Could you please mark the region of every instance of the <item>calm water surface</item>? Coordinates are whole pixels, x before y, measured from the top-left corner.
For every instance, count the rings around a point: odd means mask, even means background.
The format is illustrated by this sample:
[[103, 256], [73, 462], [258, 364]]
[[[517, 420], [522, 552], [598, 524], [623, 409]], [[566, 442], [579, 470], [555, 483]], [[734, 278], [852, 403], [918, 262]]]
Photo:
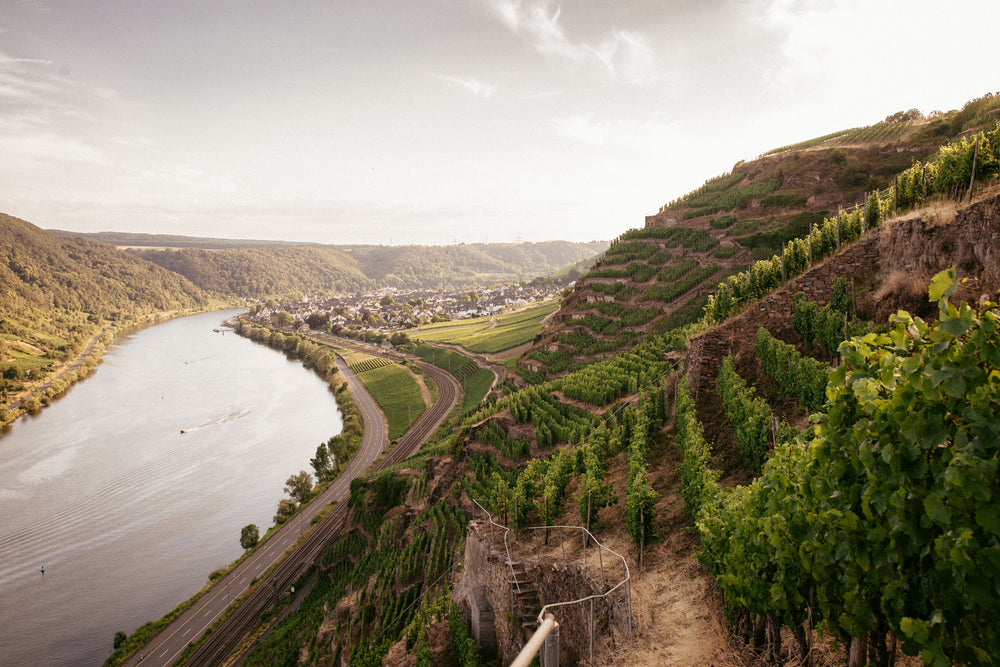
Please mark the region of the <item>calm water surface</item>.
[[299, 363], [232, 333], [212, 332], [232, 312], [204, 314], [175, 320], [132, 334], [110, 347], [96, 373], [36, 417], [22, 418], [0, 440], [0, 665], [98, 665], [110, 654], [115, 631], [128, 632], [170, 610], [206, 584], [208, 573], [240, 556], [240, 527], [255, 522], [263, 532], [270, 524], [287, 477], [308, 466], [318, 444], [341, 430], [341, 418], [327, 385]]

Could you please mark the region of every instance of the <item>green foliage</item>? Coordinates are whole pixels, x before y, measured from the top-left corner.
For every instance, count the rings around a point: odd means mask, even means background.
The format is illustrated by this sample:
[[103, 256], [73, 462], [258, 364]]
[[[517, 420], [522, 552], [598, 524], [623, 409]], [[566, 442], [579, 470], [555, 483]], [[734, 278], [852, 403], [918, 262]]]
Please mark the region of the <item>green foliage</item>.
[[676, 444], [681, 452], [682, 459], [680, 472], [682, 485], [681, 492], [685, 500], [685, 504], [692, 518], [698, 519], [703, 506], [714, 500], [719, 494], [718, 480], [719, 472], [711, 468], [711, 454], [709, 446], [704, 437], [701, 423], [698, 418], [694, 401], [690, 394], [690, 385], [686, 377], [682, 377], [677, 385], [675, 397], [675, 408], [677, 435]]
[[795, 347], [774, 338], [764, 327], [759, 327], [757, 335], [756, 351], [763, 369], [769, 375], [787, 392], [796, 397], [802, 406], [809, 410], [820, 410], [826, 399], [826, 390], [830, 369], [828, 365], [800, 354]]
[[717, 391], [722, 401], [723, 408], [732, 427], [737, 446], [747, 466], [754, 470], [760, 470], [767, 456], [771, 439], [772, 413], [766, 402], [755, 397], [755, 388], [749, 387], [736, 371], [733, 358], [730, 354], [724, 360], [717, 378]]
[[727, 229], [737, 222], [737, 216], [732, 214], [720, 216], [717, 218], [713, 218], [709, 220], [710, 226], [717, 229]]
[[294, 500], [284, 498], [279, 501], [277, 509], [272, 521], [277, 525], [279, 525], [283, 523], [293, 516], [297, 510], [297, 506]]
[[864, 209], [858, 208], [851, 212], [825, 219], [822, 224], [811, 228], [805, 238], [791, 240], [785, 244], [780, 255], [758, 261], [748, 271], [727, 279], [727, 286], [733, 298], [730, 309], [720, 308], [713, 298], [706, 307], [706, 317], [711, 321], [722, 321], [732, 314], [743, 304], [759, 299], [788, 280], [802, 273], [808, 266], [810, 261], [817, 262], [835, 253], [842, 244], [855, 241], [866, 231], [886, 219], [895, 209], [905, 210], [918, 205], [931, 196], [963, 196], [972, 178], [972, 162], [976, 160], [976, 180], [985, 180], [1000, 172], [1000, 123], [994, 123], [991, 129], [962, 137], [942, 146], [934, 159], [926, 163], [917, 162], [900, 174], [895, 185], [884, 191], [874, 191]]
[[649, 337], [633, 350], [620, 353], [594, 363], [562, 379], [562, 391], [568, 397], [597, 406], [602, 406], [626, 394], [635, 392], [641, 386], [647, 386], [654, 382], [667, 368], [662, 356], [665, 350], [663, 339], [656, 337]]
[[467, 244], [447, 246], [337, 246], [264, 244], [220, 247], [217, 241], [214, 248], [150, 249], [130, 252], [182, 275], [201, 288], [215, 292], [242, 297], [264, 298], [306, 294], [356, 293], [379, 287], [415, 289], [442, 289], [508, 283], [552, 273], [563, 267], [594, 256], [607, 246], [600, 243], [559, 242], [504, 244]]
[[312, 495], [313, 487], [313, 482], [311, 474], [303, 469], [298, 473], [291, 475], [286, 481], [284, 491], [298, 503], [304, 503], [308, 502]]
[[241, 532], [240, 543], [241, 547], [245, 550], [251, 549], [258, 545], [260, 535], [258, 527], [254, 524], [248, 524], [242, 528]]
[[671, 209], [678, 209], [684, 207], [697, 207], [706, 206], [705, 202], [731, 189], [743, 180], [746, 176], [745, 172], [733, 170], [733, 172], [708, 179], [701, 187], [682, 197], [662, 207], [660, 211]]
[[349, 367], [355, 374], [359, 374], [385, 366], [393, 365], [397, 362], [385, 357], [363, 355], [359, 358], [351, 363]]
[[818, 416], [810, 440], [780, 443], [758, 479], [700, 507], [697, 524], [703, 543], [702, 556], [730, 604], [795, 625], [808, 617], [839, 638], [868, 636], [875, 645], [884, 645], [888, 629], [901, 639], [904, 653], [919, 654], [927, 664], [990, 665], [1000, 650], [995, 610], [1000, 600], [1000, 520], [996, 502], [999, 492], [1000, 423], [994, 417], [1000, 401], [1000, 310], [994, 302], [955, 306], [947, 302], [955, 289], [953, 269], [935, 277], [929, 295], [939, 303], [940, 320], [932, 325], [901, 312], [889, 333], [853, 338], [840, 347], [844, 364], [830, 376], [826, 411]]
[[519, 311], [498, 316], [494, 325], [490, 318], [478, 318], [467, 325], [462, 323], [452, 323], [446, 328], [430, 326], [420, 328], [412, 337], [424, 341], [457, 344], [474, 353], [494, 354], [532, 341], [542, 327], [542, 321], [559, 307], [557, 299], [530, 306]]
[[363, 382], [386, 416], [389, 426], [389, 439], [395, 439], [405, 433], [409, 428], [423, 413], [426, 408], [420, 389], [411, 373], [399, 364], [390, 364], [371, 369], [358, 374], [358, 378]]
[[310, 459], [310, 464], [312, 465], [314, 473], [318, 482], [321, 483], [331, 480], [336, 469], [336, 456], [331, 456], [330, 448], [327, 443], [322, 443], [317, 447], [316, 456]]
[[731, 257], [737, 253], [738, 251], [737, 247], [732, 245], [728, 246], [720, 246], [713, 252], [713, 256], [717, 258], [727, 258]]
[[[644, 239], [654, 239], [663, 242], [665, 247], [670, 248], [681, 246], [701, 252], [711, 250], [718, 242], [707, 231], [688, 227], [674, 226], [670, 227], [648, 227], [629, 230], [622, 234], [612, 247], [609, 252], [621, 245], [633, 246], [639, 244], [627, 244], [624, 242]], [[659, 250], [659, 246], [655, 244], [648, 244], [654, 252]], [[642, 253], [651, 253], [645, 257], [651, 257], [652, 251], [646, 250]]]
[[836, 292], [830, 303], [822, 307], [814, 302], [807, 300], [801, 292], [793, 296], [792, 326], [803, 338], [808, 343], [815, 341], [830, 354], [836, 352], [842, 342], [848, 338], [882, 330], [882, 328], [870, 322], [848, 317], [845, 310], [840, 310], [846, 305], [846, 297], [840, 297]]
[[483, 663], [480, 653], [478, 644], [472, 637], [466, 624], [462, 618], [460, 611], [456, 604], [452, 602], [449, 608], [448, 618], [450, 639], [452, 648], [458, 658], [459, 667], [478, 667]]
[[668, 303], [685, 294], [719, 271], [719, 265], [710, 264], [693, 268], [683, 274], [683, 277], [664, 285], [654, 285], [648, 288], [638, 298], [643, 301], [653, 300]]

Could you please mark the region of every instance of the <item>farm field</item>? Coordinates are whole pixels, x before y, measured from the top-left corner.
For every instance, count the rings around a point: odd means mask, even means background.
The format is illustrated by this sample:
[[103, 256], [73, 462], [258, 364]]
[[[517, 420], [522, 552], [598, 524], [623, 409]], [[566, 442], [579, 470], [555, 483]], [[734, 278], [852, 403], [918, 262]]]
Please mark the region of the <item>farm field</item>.
[[455, 351], [443, 348], [437, 348], [426, 343], [420, 343], [415, 349], [415, 353], [426, 361], [452, 373], [461, 382], [465, 395], [462, 407], [463, 413], [478, 407], [486, 393], [490, 390], [495, 376], [491, 370], [481, 367], [471, 359]]
[[445, 343], [458, 345], [474, 353], [487, 354], [495, 354], [532, 341], [534, 337], [541, 329], [543, 319], [557, 309], [559, 304], [556, 299], [531, 306], [523, 310], [497, 317], [495, 327], [488, 318], [480, 318], [446, 327], [441, 324], [422, 327], [412, 336], [417, 339], [429, 342]]
[[426, 408], [417, 382], [408, 370], [397, 364], [390, 363], [359, 372], [358, 375], [388, 418], [390, 440], [394, 440], [404, 434], [408, 429], [423, 413]]
[[[364, 384], [387, 417], [389, 428], [389, 439], [395, 439], [404, 434], [411, 424], [417, 420], [426, 408], [419, 385], [410, 370], [389, 359], [369, 354], [357, 349], [334, 345], [332, 347]], [[429, 377], [424, 376], [424, 382], [431, 386], [433, 382]]]

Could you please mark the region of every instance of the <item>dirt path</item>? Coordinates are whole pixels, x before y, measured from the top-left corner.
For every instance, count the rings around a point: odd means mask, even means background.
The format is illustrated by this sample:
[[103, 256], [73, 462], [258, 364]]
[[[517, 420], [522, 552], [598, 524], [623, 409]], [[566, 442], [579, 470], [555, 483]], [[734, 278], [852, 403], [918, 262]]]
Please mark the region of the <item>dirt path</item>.
[[63, 378], [72, 372], [76, 371], [88, 359], [97, 343], [108, 331], [109, 327], [105, 326], [102, 330], [93, 336], [84, 349], [71, 363], [55, 374], [47, 379], [37, 387], [28, 389], [20, 393], [18, 398], [9, 404], [8, 409], [15, 410], [20, 409], [25, 400], [34, 394], [42, 394], [52, 386], [54, 382]]

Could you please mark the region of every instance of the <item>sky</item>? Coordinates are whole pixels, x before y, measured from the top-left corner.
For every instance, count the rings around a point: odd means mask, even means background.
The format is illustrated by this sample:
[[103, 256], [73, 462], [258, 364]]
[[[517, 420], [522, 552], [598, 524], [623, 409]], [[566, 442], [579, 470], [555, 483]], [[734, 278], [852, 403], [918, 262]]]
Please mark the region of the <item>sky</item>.
[[872, 124], [899, 110], [946, 111], [1000, 87], [990, 28], [1000, 23], [1000, 4], [994, 0], [643, 0], [100, 0], [0, 0], [0, 211], [49, 229], [138, 232], [331, 243], [424, 244], [613, 239], [671, 200], [767, 150], [844, 129]]

